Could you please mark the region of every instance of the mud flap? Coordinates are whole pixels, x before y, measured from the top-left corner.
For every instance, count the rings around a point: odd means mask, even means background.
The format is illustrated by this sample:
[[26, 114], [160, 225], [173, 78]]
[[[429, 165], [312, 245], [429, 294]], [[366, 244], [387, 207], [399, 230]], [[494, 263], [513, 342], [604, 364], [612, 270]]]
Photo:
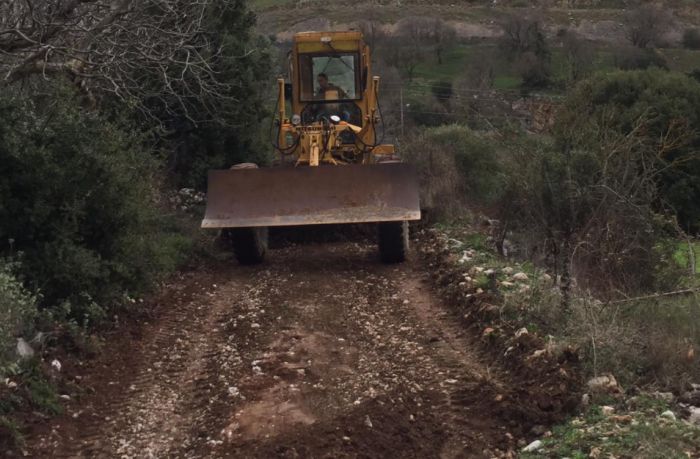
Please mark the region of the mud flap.
[[400, 163], [389, 164], [246, 169], [209, 171], [206, 214], [202, 222], [202, 228], [227, 228], [375, 222], [417, 220], [420, 216], [418, 181], [412, 166]]

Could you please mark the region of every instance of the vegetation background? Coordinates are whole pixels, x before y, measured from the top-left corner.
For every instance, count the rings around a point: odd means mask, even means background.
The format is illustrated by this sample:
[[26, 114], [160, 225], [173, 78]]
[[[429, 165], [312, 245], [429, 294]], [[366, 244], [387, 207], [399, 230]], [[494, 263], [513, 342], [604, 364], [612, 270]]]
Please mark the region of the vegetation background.
[[[397, 144], [404, 158], [419, 167], [427, 219], [486, 253], [494, 268], [520, 263], [533, 279], [527, 293], [505, 296], [503, 316], [581, 349], [590, 376], [613, 372], [624, 385], [682, 389], [687, 382], [700, 380], [696, 351], [700, 346], [697, 249], [700, 213], [700, 12], [694, 0], [657, 2], [624, 0], [506, 1], [375, 0], [352, 5], [334, 0], [208, 0], [194, 4], [177, 0], [138, 3], [98, 1], [69, 8], [70, 2], [51, 0], [33, 12], [12, 2], [0, 6], [0, 237], [0, 431], [19, 439], [15, 413], [61, 409], [45, 378], [46, 363], [39, 358], [44, 348], [59, 345], [79, 354], [99, 350], [99, 331], [109, 327], [118, 315], [140, 313], [139, 300], [169, 274], [208, 256], [214, 240], [196, 231], [208, 170], [246, 161], [271, 163], [267, 129], [275, 95], [273, 78], [283, 71], [291, 35], [299, 30], [354, 27], [362, 30], [374, 53], [374, 73], [381, 75], [381, 105], [388, 141]], [[478, 225], [480, 213], [489, 216], [488, 232]], [[80, 19], [87, 21], [82, 32], [69, 26]], [[20, 392], [9, 389], [18, 380]]]

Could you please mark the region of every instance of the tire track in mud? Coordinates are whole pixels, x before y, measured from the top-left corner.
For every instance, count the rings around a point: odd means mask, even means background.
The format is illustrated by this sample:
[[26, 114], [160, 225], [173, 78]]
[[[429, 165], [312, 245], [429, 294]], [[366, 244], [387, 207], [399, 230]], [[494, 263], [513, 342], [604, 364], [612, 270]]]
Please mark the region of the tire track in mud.
[[178, 410], [182, 397], [192, 390], [192, 379], [187, 376], [196, 373], [202, 362], [211, 355], [208, 351], [207, 330], [222, 312], [216, 309], [204, 311], [207, 305], [198, 302], [198, 296], [166, 311], [144, 345], [130, 351], [141, 353], [139, 365], [133, 369], [129, 379], [117, 382], [122, 389], [112, 402], [99, 408], [104, 416], [102, 422], [91, 423], [71, 448], [56, 453], [70, 457], [161, 457], [166, 454], [171, 442], [181, 431], [186, 421], [184, 414]]
[[[194, 294], [161, 315], [148, 338], [128, 349], [115, 349], [115, 354], [142, 352], [134, 358], [133, 370], [114, 376], [113, 400], [93, 406], [92, 416], [62, 417], [58, 432], [74, 432], [74, 436], [55, 437], [51, 450], [39, 448], [35, 451], [71, 457], [458, 457], [511, 455], [518, 437], [517, 426], [510, 425], [498, 402], [508, 379], [481, 359], [473, 342], [432, 296], [414, 262], [389, 267], [376, 262], [372, 245], [354, 243], [292, 245], [272, 252], [268, 263], [252, 268], [232, 266], [194, 282]], [[89, 397], [80, 403], [90, 405]]]

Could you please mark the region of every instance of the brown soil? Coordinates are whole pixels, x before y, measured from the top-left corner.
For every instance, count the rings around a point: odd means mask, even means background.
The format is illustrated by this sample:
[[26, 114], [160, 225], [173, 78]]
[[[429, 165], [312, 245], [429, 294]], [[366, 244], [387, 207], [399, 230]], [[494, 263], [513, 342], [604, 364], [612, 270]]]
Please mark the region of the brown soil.
[[373, 245], [354, 242], [333, 242], [325, 244], [290, 244], [271, 253], [266, 264], [250, 268], [229, 264], [188, 273], [165, 288], [163, 294], [152, 302], [153, 320], [125, 326], [107, 339], [106, 352], [89, 362], [65, 362], [64, 375], [75, 388], [63, 416], [33, 427], [26, 452], [35, 457], [437, 457], [512, 457], [520, 442], [531, 440], [530, 428], [543, 420], [527, 413], [531, 404], [550, 397], [546, 383], [538, 394], [534, 389], [542, 373], [527, 373], [532, 380], [523, 385], [518, 370], [494, 359], [472, 328], [463, 326], [432, 292], [428, 274], [417, 259], [395, 267], [378, 263]]

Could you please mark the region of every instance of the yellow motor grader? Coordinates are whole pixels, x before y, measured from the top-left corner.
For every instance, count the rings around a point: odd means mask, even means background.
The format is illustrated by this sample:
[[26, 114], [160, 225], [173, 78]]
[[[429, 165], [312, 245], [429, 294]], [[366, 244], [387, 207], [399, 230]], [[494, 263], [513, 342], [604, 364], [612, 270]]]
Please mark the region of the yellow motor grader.
[[[384, 145], [378, 127], [383, 123], [378, 102], [379, 78], [370, 74], [370, 50], [357, 30], [338, 32], [304, 32], [295, 35], [289, 58], [289, 82], [279, 78], [274, 147], [286, 160], [283, 166], [262, 168], [250, 163], [238, 164], [227, 170], [209, 171], [206, 213], [201, 227], [221, 229], [223, 238], [231, 243], [237, 259], [242, 265], [261, 262], [267, 249], [267, 228], [273, 226], [285, 226], [352, 223], [377, 223], [380, 258], [389, 264], [405, 260], [408, 247], [408, 221], [420, 219], [417, 177], [411, 167], [397, 160], [393, 145]], [[287, 116], [287, 101], [290, 101], [291, 117]]]

